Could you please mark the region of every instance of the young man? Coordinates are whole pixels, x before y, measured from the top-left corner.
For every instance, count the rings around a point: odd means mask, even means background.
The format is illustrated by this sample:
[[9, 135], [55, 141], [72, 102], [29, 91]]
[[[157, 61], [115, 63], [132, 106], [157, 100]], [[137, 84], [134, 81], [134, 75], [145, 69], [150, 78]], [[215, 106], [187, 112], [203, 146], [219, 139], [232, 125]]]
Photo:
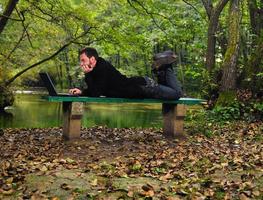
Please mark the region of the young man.
[[158, 84], [152, 79], [148, 77], [131, 77], [129, 78], [122, 74], [117, 70], [108, 62], [102, 58], [98, 56], [96, 49], [88, 47], [81, 50], [80, 55], [80, 66], [85, 74], [85, 81], [87, 85], [87, 88], [81, 90], [77, 88], [71, 89], [69, 91], [70, 94], [77, 95], [95, 97], [104, 96], [108, 97], [131, 98], [152, 98], [172, 100], [176, 100], [180, 98], [182, 94], [181, 86], [176, 77], [173, 71], [172, 67], [172, 63], [175, 62], [176, 56], [172, 51], [166, 51], [162, 53], [157, 54], [154, 56], [153, 69], [154, 74], [157, 76]]

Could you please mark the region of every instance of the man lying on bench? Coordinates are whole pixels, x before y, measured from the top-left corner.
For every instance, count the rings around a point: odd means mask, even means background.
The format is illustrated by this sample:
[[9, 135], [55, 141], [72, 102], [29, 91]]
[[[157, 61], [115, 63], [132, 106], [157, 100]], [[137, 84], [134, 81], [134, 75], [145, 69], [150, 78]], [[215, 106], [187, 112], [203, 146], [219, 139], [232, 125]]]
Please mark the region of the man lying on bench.
[[122, 74], [108, 62], [102, 58], [98, 56], [96, 49], [88, 47], [81, 50], [80, 55], [80, 68], [84, 71], [85, 75], [85, 81], [87, 85], [87, 88], [83, 89], [74, 88], [69, 90], [69, 93], [73, 95], [77, 95], [93, 97], [97, 97], [101, 96], [123, 98], [152, 98], [168, 100], [178, 100], [182, 96], [182, 92], [181, 85], [178, 80], [172, 68], [172, 64], [176, 61], [176, 55], [171, 51], [165, 51], [161, 53], [156, 54], [153, 58], [152, 70], [157, 79], [157, 83], [152, 79], [148, 77], [131, 77], [129, 78]]

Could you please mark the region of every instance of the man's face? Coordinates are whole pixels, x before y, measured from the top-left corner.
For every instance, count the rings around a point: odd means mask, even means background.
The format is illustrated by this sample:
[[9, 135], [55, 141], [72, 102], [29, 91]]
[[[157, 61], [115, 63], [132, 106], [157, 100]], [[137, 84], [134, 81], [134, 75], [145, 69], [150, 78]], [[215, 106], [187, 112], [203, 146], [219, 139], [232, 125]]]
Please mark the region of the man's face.
[[84, 73], [88, 73], [92, 71], [96, 64], [96, 60], [94, 56], [90, 57], [91, 58], [87, 57], [88, 56], [84, 53], [83, 52], [80, 56], [80, 66], [84, 72]]

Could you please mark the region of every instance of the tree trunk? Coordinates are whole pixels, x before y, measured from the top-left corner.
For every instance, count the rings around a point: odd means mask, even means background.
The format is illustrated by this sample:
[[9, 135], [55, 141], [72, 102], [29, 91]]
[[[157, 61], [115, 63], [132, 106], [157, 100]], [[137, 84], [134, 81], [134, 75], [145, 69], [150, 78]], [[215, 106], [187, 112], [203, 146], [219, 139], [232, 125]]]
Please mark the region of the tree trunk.
[[207, 51], [206, 54], [206, 66], [209, 72], [211, 72], [215, 65], [215, 55], [216, 41], [216, 37], [215, 35], [218, 23], [218, 18], [212, 15], [212, 17], [209, 22], [208, 31]]
[[248, 66], [246, 73], [246, 76], [251, 80], [249, 84], [247, 84], [249, 87], [253, 92], [255, 95], [260, 89], [262, 90], [263, 85], [262, 78], [256, 75], [259, 73], [262, 73], [263, 69], [262, 64], [263, 46], [263, 38], [258, 38], [258, 40], [250, 58]]
[[9, 1], [3, 13], [3, 16], [1, 16], [0, 21], [0, 35], [4, 29], [6, 25], [8, 20], [12, 13], [15, 8], [15, 7], [19, 0], [9, 0]]
[[240, 0], [231, 0], [230, 8], [229, 13], [229, 34], [228, 45], [223, 64], [222, 66], [223, 70], [223, 76], [221, 82], [221, 88], [220, 88], [222, 92], [229, 91], [235, 91], [236, 89], [237, 68], [237, 63], [239, 46], [240, 34], [240, 29], [239, 31], [241, 17], [240, 16]]
[[252, 30], [252, 33], [258, 36], [260, 35], [261, 30], [263, 27], [262, 19], [263, 15], [262, 10], [258, 8], [256, 0], [249, 0], [248, 3], [249, 12], [250, 18], [250, 22]]
[[262, 80], [256, 75], [260, 72], [262, 72], [262, 67], [261, 62], [262, 64], [263, 46], [263, 2], [258, 4], [256, 0], [249, 0], [248, 3], [249, 12], [250, 16], [250, 21], [252, 33], [256, 36], [253, 37], [252, 46], [253, 51], [248, 62], [248, 66], [245, 71], [245, 75], [249, 80], [250, 78], [251, 82], [247, 84], [247, 86], [248, 84], [254, 93], [255, 93], [260, 89], [262, 88]]
[[218, 32], [220, 33], [217, 39], [218, 43], [218, 45], [219, 45], [221, 49], [220, 53], [223, 55], [225, 55], [227, 48], [227, 43], [228, 43], [226, 34], [224, 32], [222, 27], [220, 23], [219, 23], [217, 31]]
[[65, 59], [64, 61], [66, 70], [67, 76], [69, 83], [69, 87], [71, 88], [73, 87], [73, 83], [72, 78], [70, 74], [70, 65], [69, 61], [68, 48], [65, 48], [64, 53], [64, 59]]
[[219, 19], [221, 13], [224, 8], [228, 2], [230, 0], [220, 0], [214, 9], [211, 1], [208, 1], [202, 0], [204, 6], [206, 10], [209, 20], [207, 37], [208, 37], [207, 43], [206, 60], [206, 66], [209, 72], [211, 72], [214, 68], [215, 64], [216, 44], [216, 32], [218, 27]]

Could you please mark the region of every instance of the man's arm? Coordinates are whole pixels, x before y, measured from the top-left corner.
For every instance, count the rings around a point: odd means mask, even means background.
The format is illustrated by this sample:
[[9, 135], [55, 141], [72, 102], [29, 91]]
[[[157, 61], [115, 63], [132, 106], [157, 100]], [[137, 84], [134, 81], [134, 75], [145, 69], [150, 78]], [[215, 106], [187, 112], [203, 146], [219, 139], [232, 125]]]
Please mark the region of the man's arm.
[[90, 91], [88, 88], [81, 90], [77, 88], [74, 88], [69, 90], [69, 94], [79, 96], [85, 96], [94, 97], [98, 97], [102, 95], [100, 91], [98, 90], [96, 90]]

